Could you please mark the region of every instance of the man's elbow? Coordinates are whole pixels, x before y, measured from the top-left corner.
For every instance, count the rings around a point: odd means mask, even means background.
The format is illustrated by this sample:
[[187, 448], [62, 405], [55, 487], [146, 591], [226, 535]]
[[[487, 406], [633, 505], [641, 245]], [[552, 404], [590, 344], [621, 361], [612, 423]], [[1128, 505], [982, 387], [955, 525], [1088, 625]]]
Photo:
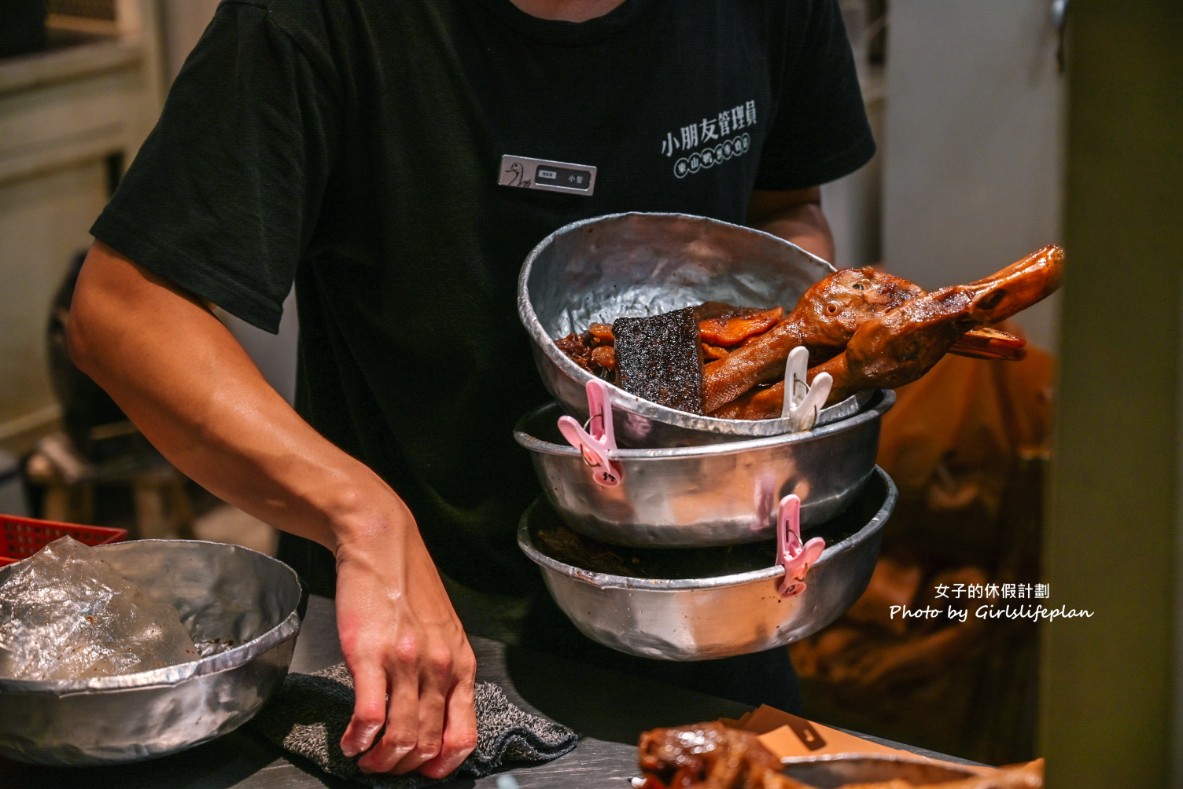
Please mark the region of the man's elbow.
[[66, 348], [71, 362], [81, 371], [95, 379], [101, 364], [102, 352], [117, 347], [112, 324], [118, 313], [118, 308], [109, 305], [108, 288], [104, 286], [101, 273], [95, 270], [103, 267], [93, 259], [99, 254], [93, 246], [79, 274], [72, 298], [68, 318], [65, 323]]

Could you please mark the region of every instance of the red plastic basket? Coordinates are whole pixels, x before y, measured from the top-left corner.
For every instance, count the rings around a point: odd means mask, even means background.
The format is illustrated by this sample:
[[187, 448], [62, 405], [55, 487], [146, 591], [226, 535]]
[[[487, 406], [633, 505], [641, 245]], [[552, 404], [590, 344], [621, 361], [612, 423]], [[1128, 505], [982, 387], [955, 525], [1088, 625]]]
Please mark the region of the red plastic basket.
[[118, 528], [90, 526], [42, 520], [0, 514], [0, 567], [31, 556], [47, 544], [60, 537], [68, 535], [84, 544], [92, 546], [122, 541], [127, 537], [127, 530]]

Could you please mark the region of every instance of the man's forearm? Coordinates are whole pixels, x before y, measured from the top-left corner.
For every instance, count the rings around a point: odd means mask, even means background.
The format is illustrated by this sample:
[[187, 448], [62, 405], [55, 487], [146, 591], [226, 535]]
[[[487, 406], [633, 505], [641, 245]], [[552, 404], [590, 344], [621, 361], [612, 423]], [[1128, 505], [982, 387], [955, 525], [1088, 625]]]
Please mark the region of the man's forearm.
[[71, 353], [76, 364], [105, 388], [143, 433], [180, 470], [217, 495], [265, 521], [334, 548], [336, 541], [333, 520], [347, 523], [350, 509], [356, 506], [358, 480], [379, 490], [383, 484], [365, 467], [342, 452], [308, 426], [268, 384], [233, 336], [205, 305], [151, 276], [109, 248], [97, 244], [88, 256], [79, 279], [68, 328]]
[[821, 207], [821, 187], [783, 192], [759, 191], [753, 193], [747, 222], [752, 226], [783, 238], [829, 262], [833, 263], [835, 255], [834, 244], [830, 227]]

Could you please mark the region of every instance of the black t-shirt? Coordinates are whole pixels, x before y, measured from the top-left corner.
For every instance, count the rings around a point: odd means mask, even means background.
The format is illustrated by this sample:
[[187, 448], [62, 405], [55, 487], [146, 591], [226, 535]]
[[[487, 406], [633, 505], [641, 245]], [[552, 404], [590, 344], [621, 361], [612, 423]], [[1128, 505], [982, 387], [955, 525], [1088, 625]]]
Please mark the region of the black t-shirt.
[[[141, 265], [263, 329], [276, 330], [284, 297], [295, 284], [300, 324], [296, 407], [327, 438], [370, 465], [406, 499], [442, 571], [474, 588], [506, 591], [537, 575], [514, 542], [517, 519], [539, 490], [528, 456], [511, 438], [515, 419], [547, 399], [514, 306], [517, 275], [528, 251], [554, 229], [576, 219], [623, 211], [676, 211], [743, 223], [751, 190], [801, 188], [833, 180], [866, 163], [874, 149], [844, 31], [835, 0], [627, 0], [609, 15], [580, 24], [545, 21], [523, 14], [507, 0], [225, 0], [172, 87], [162, 116], [92, 233]], [[504, 154], [596, 166], [595, 192], [589, 196], [498, 185]]]

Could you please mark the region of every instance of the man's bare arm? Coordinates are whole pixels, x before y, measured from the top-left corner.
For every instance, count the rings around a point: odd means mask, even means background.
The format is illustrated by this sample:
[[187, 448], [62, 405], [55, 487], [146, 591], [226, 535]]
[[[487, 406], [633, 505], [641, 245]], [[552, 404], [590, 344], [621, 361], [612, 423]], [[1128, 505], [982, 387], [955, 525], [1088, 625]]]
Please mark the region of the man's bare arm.
[[758, 190], [753, 192], [749, 205], [748, 218], [749, 225], [786, 239], [832, 264], [835, 253], [831, 230], [821, 207], [821, 187], [812, 187], [804, 189], [781, 191]]
[[368, 750], [358, 765], [376, 772], [416, 770], [438, 778], [452, 772], [475, 746], [475, 717], [471, 700], [476, 661], [406, 505], [374, 472], [317, 434], [267, 382], [241, 346], [206, 304], [153, 275], [105, 245], [94, 244], [78, 279], [68, 327], [70, 354], [77, 365], [104, 387], [149, 440], [180, 470], [218, 496], [278, 528], [317, 541], [336, 555], [338, 574], [336, 605], [343, 652], [356, 684], [356, 707], [341, 745], [348, 755]]

